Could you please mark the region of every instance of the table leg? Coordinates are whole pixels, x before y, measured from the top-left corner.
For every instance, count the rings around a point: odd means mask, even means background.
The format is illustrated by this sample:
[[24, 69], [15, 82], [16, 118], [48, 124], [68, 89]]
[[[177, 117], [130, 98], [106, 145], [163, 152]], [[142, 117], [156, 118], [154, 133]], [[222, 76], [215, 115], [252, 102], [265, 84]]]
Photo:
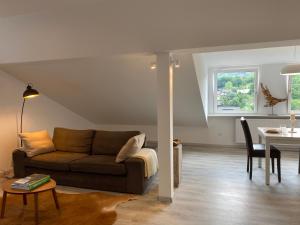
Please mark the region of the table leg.
[[[258, 158], [258, 168], [262, 168], [262, 158]], [[258, 136], [258, 140], [259, 144], [262, 144], [262, 138], [259, 134]]]
[[266, 185], [269, 185], [270, 183], [270, 144], [268, 140], [266, 138], [265, 151], [265, 181]]
[[23, 205], [27, 205], [27, 198], [26, 194], [23, 194]]
[[2, 201], [1, 214], [0, 218], [4, 218], [5, 208], [6, 204], [7, 192], [3, 191], [3, 197]]
[[56, 207], [56, 209], [58, 209], [59, 211], [60, 208], [57, 196], [56, 191], [55, 189], [52, 189], [52, 192]]
[[35, 224], [38, 225], [39, 221], [39, 217], [38, 206], [38, 193], [36, 193], [34, 194], [34, 198], [35, 212]]

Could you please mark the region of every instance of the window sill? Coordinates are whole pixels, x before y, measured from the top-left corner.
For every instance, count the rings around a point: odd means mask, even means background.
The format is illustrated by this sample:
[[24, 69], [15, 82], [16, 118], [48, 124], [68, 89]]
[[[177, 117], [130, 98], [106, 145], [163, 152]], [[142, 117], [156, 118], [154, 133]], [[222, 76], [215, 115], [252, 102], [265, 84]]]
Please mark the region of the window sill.
[[[228, 114], [222, 114], [218, 113], [220, 114], [208, 114], [208, 117], [231, 117], [236, 118], [243, 117], [250, 118], [265, 119], [263, 118], [270, 119], [289, 119], [290, 115], [288, 114], [269, 115], [267, 114], [254, 114], [256, 113], [250, 114], [232, 114], [226, 113]], [[298, 119], [300, 119], [300, 115], [299, 115], [295, 117]]]

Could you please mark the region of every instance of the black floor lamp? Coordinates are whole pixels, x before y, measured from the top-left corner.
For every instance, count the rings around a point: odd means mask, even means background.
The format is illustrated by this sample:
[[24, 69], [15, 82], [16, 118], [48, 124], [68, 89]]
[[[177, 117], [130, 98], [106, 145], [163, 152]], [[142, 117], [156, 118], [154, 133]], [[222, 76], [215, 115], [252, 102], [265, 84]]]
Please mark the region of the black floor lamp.
[[[21, 118], [20, 129], [20, 133], [24, 132], [23, 131], [23, 115], [25, 103], [27, 99], [29, 99], [39, 96], [39, 92], [37, 90], [33, 89], [31, 85], [29, 84], [28, 84], [26, 89], [23, 94], [23, 101], [21, 113]], [[22, 143], [21, 141], [21, 145], [22, 147]]]

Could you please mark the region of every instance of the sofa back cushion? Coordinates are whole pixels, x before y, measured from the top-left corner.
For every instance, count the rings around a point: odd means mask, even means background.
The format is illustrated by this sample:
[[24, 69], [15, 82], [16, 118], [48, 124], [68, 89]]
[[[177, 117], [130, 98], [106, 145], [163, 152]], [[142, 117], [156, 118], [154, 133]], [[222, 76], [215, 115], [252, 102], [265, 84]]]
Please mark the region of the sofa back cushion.
[[117, 155], [121, 149], [127, 142], [131, 137], [141, 134], [141, 132], [137, 131], [96, 131], [92, 147], [92, 154], [95, 155]]
[[56, 150], [61, 151], [71, 152], [82, 153], [90, 153], [91, 149], [94, 132], [93, 130], [77, 130], [62, 128], [55, 128], [54, 131], [53, 138], [53, 142], [55, 146]]

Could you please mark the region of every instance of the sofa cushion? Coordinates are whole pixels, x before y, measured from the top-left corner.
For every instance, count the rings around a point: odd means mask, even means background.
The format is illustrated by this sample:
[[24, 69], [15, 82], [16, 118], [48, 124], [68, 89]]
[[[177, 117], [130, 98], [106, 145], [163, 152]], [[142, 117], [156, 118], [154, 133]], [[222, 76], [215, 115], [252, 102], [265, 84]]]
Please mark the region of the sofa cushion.
[[92, 147], [92, 154], [95, 155], [117, 155], [121, 149], [127, 142], [131, 137], [141, 134], [141, 132], [137, 131], [96, 131]]
[[76, 172], [96, 173], [97, 174], [118, 175], [125, 175], [126, 173], [126, 169], [124, 164], [116, 163], [115, 160], [115, 156], [101, 155], [92, 155], [87, 157], [73, 161], [70, 163], [70, 167], [71, 171]]
[[56, 150], [61, 151], [71, 152], [84, 153], [90, 153], [94, 131], [92, 130], [75, 130], [63, 128], [55, 128], [54, 131], [53, 140]]
[[57, 152], [53, 152], [39, 155], [31, 158], [27, 158], [25, 162], [25, 166], [38, 168], [54, 170], [61, 171], [68, 171], [70, 170], [69, 163], [75, 160], [81, 159], [88, 156], [88, 154], [80, 153], [74, 153], [55, 151]]
[[140, 151], [144, 143], [145, 139], [145, 135], [143, 132], [142, 134], [135, 136], [129, 139], [126, 144], [122, 147], [115, 160], [118, 163], [122, 162], [131, 157], [135, 154]]
[[27, 156], [28, 157], [32, 157], [43, 153], [47, 153], [55, 151], [55, 148], [51, 138], [46, 130], [42, 130], [42, 131], [20, 133], [19, 136], [22, 140], [23, 146], [20, 150], [25, 151]]

